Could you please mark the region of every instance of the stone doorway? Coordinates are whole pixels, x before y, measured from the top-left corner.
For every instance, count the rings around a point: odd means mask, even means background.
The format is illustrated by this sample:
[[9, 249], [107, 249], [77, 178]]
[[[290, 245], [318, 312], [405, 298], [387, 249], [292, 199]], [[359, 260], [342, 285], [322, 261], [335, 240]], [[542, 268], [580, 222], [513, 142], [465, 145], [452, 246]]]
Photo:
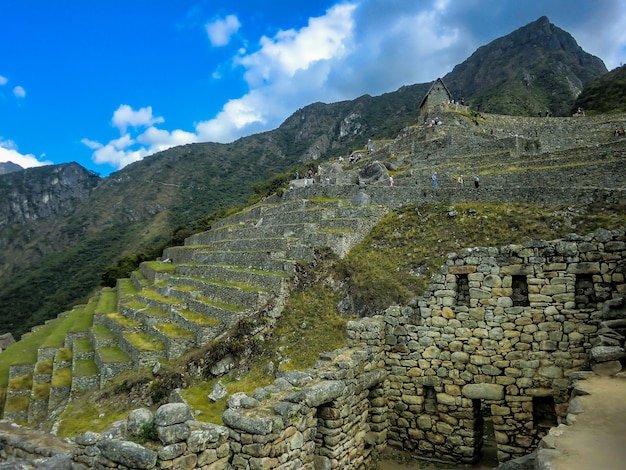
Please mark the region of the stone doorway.
[[532, 401], [533, 405], [533, 423], [537, 433], [537, 438], [541, 438], [545, 436], [552, 427], [558, 426], [558, 421], [555, 406], [554, 396], [535, 396]]
[[472, 463], [491, 468], [498, 465], [497, 450], [497, 445], [491, 411], [491, 406], [485, 400], [477, 399], [472, 399], [472, 407], [473, 417], [474, 453]]

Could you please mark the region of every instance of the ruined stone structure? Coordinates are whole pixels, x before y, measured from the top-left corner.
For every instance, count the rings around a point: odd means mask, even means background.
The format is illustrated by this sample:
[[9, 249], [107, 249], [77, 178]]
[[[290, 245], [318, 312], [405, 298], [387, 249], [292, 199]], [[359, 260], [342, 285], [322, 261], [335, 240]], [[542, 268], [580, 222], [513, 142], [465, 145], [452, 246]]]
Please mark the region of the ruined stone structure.
[[[0, 460], [55, 460], [54, 468], [111, 468], [364, 469], [388, 445], [422, 456], [457, 462], [473, 462], [480, 458], [485, 421], [492, 421], [500, 462], [529, 453], [552, 426], [567, 420], [570, 380], [598, 361], [605, 372], [616, 373], [623, 367], [626, 312], [607, 320], [601, 314], [607, 306], [624, 301], [625, 231], [598, 230], [594, 234], [497, 248], [467, 248], [451, 255], [424, 295], [412, 305], [389, 307], [385, 315], [349, 322], [346, 348], [324, 354], [311, 370], [278, 374], [275, 383], [248, 396], [232, 396], [221, 427], [197, 422], [182, 402], [156, 413], [134, 411], [128, 421], [100, 434], [86, 433], [67, 443], [4, 423], [0, 428]], [[0, 392], [5, 420], [33, 424], [59, 412], [77, 392], [106, 385], [123, 371], [156, 366], [162, 358], [174, 359], [192, 349], [206, 345], [237, 322], [273, 302], [270, 318], [277, 318], [297, 263], [310, 263], [315, 247], [325, 247], [342, 257], [390, 211], [407, 204], [477, 202], [624, 206], [623, 159], [625, 141], [612, 136], [613, 123], [604, 116], [580, 120], [501, 117], [472, 122], [469, 116], [439, 113], [445, 124], [431, 128], [419, 126], [353, 167], [331, 166], [324, 168], [329, 184], [315, 183], [271, 198], [215, 223], [212, 230], [189, 237], [183, 247], [170, 247], [164, 254], [169, 263], [149, 262], [114, 289], [104, 289], [88, 303], [29, 333], [43, 336], [33, 356], [9, 365], [7, 387]], [[137, 414], [156, 435], [159, 443], [151, 448], [125, 441], [138, 435]], [[475, 173], [481, 174], [481, 187], [458, 187], [455, 175]], [[430, 173], [438, 170], [440, 187], [429, 187]], [[394, 188], [386, 184], [392, 167], [404, 169], [394, 174]], [[63, 334], [45, 335], [45, 328], [65, 328]], [[94, 317], [88, 326], [74, 318]], [[183, 402], [176, 394], [169, 401]]]
[[[481, 457], [484, 418], [492, 419], [500, 462], [530, 453], [550, 428], [561, 423], [567, 415], [570, 377], [589, 365], [589, 351], [597, 342], [600, 306], [626, 293], [626, 232], [598, 230], [591, 236], [576, 236], [551, 242], [538, 240], [515, 246], [465, 249], [452, 255], [416, 306], [390, 307], [385, 315], [349, 322], [347, 348], [323, 355], [312, 370], [285, 373], [272, 385], [255, 391], [254, 396], [234, 395], [223, 417], [224, 427], [195, 422], [185, 404], [169, 404], [145, 421], [155, 427], [163, 448], [152, 452], [136, 444], [119, 442], [92, 432], [78, 437], [67, 455], [88, 468], [184, 468], [201, 468], [272, 469], [302, 468], [365, 469], [373, 457], [389, 444], [429, 458], [471, 463]], [[26, 455], [18, 442], [0, 434], [2, 459]], [[617, 360], [624, 357], [623, 347], [617, 347]]]

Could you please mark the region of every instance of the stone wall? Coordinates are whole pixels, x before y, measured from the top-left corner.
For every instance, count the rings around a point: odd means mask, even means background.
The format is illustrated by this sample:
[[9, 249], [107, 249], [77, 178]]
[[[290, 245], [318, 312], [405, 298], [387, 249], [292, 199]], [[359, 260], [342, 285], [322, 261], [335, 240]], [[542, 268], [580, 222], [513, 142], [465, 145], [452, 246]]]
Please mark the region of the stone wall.
[[569, 375], [588, 366], [588, 353], [596, 339], [599, 309], [605, 301], [625, 292], [626, 250], [623, 231], [599, 230], [589, 237], [572, 236], [555, 242], [535, 241], [517, 246], [469, 249], [450, 255], [441, 274], [433, 277], [433, 283], [419, 302], [419, 309], [413, 314], [410, 309], [390, 309], [385, 317], [387, 323], [386, 356], [390, 387], [387, 393], [390, 413], [389, 443], [426, 456], [465, 462], [475, 461], [480, 455], [483, 418], [492, 418], [499, 460], [504, 461], [529, 453], [548, 430], [567, 415]]

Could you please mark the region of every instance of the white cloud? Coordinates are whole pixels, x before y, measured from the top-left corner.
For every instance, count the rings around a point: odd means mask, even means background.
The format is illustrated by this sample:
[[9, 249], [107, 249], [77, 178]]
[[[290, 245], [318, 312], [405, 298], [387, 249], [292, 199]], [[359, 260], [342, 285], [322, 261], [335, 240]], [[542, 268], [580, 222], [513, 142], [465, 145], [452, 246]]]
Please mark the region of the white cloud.
[[8, 81], [9, 80], [5, 77], [0, 75], [0, 86], [5, 85]]
[[112, 124], [119, 129], [122, 134], [126, 132], [127, 127], [131, 126], [135, 128], [143, 126], [149, 126], [158, 123], [164, 122], [164, 117], [154, 117], [152, 113], [152, 106], [141, 108], [138, 110], [133, 110], [129, 105], [123, 104], [118, 107], [113, 116]]
[[[274, 127], [296, 108], [321, 98], [327, 88], [327, 80], [333, 67], [340, 64], [341, 59], [346, 57], [353, 46], [352, 41], [355, 26], [352, 17], [355, 5], [346, 3], [331, 7], [324, 16], [309, 19], [308, 25], [298, 30], [279, 31], [272, 39], [264, 36], [259, 40], [259, 49], [248, 55], [241, 55], [236, 58], [236, 64], [245, 67], [244, 77], [251, 90], [241, 98], [229, 100], [215, 118], [196, 124], [196, 132], [202, 141], [229, 142], [241, 136]], [[324, 99], [333, 99], [327, 93]]]
[[13, 141], [0, 139], [0, 162], [11, 162], [21, 166], [23, 168], [37, 167], [52, 164], [52, 161], [40, 160], [32, 154], [23, 154], [18, 151], [17, 147]]
[[231, 38], [239, 29], [241, 25], [236, 15], [229, 15], [223, 19], [217, 19], [214, 21], [205, 25], [205, 29], [206, 31], [212, 46], [217, 47], [225, 46], [230, 42]]
[[[149, 155], [176, 146], [199, 141], [198, 137], [192, 133], [179, 130], [169, 131], [156, 128], [153, 124], [164, 122], [163, 117], [153, 117], [151, 106], [135, 110], [127, 105], [121, 105], [114, 113], [112, 124], [120, 130], [120, 137], [112, 140], [105, 144], [84, 137], [81, 142], [93, 151], [92, 160], [97, 164], [107, 164], [119, 169], [133, 162], [140, 160]], [[130, 125], [133, 129], [134, 137], [127, 130]]]
[[14, 95], [18, 98], [23, 98], [26, 96], [26, 92], [24, 88], [21, 86], [15, 86], [13, 90]]

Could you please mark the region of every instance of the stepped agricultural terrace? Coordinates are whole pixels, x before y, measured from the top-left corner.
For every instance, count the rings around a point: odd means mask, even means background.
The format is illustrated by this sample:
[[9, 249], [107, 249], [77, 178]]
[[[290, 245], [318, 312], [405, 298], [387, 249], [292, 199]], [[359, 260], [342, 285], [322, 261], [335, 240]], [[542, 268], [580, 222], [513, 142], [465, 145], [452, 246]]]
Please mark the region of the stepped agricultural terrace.
[[[21, 445], [31, 438], [10, 439], [11, 431], [0, 432], [0, 459], [67, 458], [78, 468], [230, 468], [365, 468], [388, 444], [426, 457], [469, 463], [479, 460], [482, 449], [482, 419], [492, 416], [500, 462], [520, 457], [534, 450], [552, 426], [567, 421], [571, 382], [592, 366], [607, 373], [620, 371], [624, 353], [624, 309], [620, 300], [625, 291], [626, 248], [624, 231], [600, 230], [555, 241], [536, 240], [501, 248], [468, 248], [452, 254], [415, 306], [389, 307], [382, 315], [349, 323], [347, 348], [324, 354], [311, 370], [279, 376], [275, 384], [233, 401], [223, 416], [224, 426], [196, 422], [186, 405], [172, 403], [142, 417], [157, 430], [162, 448], [156, 450], [91, 432], [80, 436], [70, 445]], [[147, 262], [114, 289], [103, 289], [88, 302], [33, 330], [0, 355], [3, 419], [32, 426], [58, 415], [73, 396], [85, 390], [106, 386], [125, 371], [152, 368], [165, 359], [176, 359], [223, 336], [235, 323], [264, 309], [273, 318], [279, 317], [297, 265], [312, 262], [315, 248], [328, 248], [342, 257], [390, 211], [407, 204], [468, 201], [548, 204], [625, 205], [624, 162], [626, 139], [612, 135], [626, 116], [559, 118], [521, 118], [473, 114], [448, 106], [435, 111], [444, 124], [433, 127], [415, 126], [393, 141], [375, 143], [374, 151], [355, 165], [324, 164], [319, 181], [272, 197], [216, 223], [210, 231], [188, 237], [184, 246], [166, 249], [162, 257], [170, 262]], [[430, 174], [439, 174], [439, 188], [430, 187]], [[481, 186], [475, 189], [470, 180], [479, 174]], [[462, 173], [467, 179], [461, 188], [455, 179]], [[395, 187], [387, 186], [390, 173], [394, 175]]]

